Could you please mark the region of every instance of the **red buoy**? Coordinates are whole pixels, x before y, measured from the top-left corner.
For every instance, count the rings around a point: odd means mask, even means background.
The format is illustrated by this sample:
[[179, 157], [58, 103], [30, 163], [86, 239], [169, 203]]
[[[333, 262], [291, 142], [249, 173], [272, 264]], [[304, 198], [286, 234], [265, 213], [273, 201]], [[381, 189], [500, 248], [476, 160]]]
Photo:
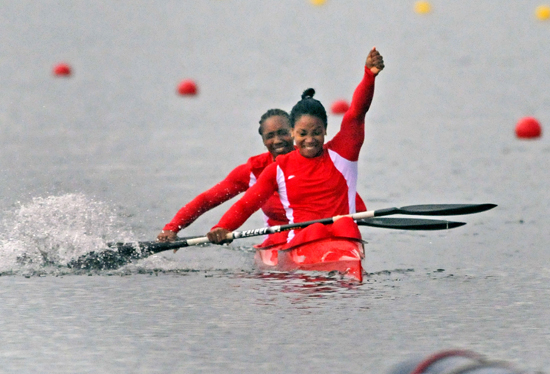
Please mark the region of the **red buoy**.
[[53, 74], [56, 76], [70, 76], [71, 74], [71, 68], [68, 64], [64, 63], [60, 63], [56, 65], [55, 65], [53, 70]]
[[515, 130], [517, 138], [537, 138], [541, 136], [541, 126], [537, 119], [533, 117], [524, 117], [519, 120], [516, 126]]
[[195, 82], [191, 80], [186, 79], [186, 80], [181, 81], [179, 85], [178, 86], [177, 90], [180, 95], [196, 95], [197, 93], [197, 87]]
[[343, 100], [338, 100], [332, 103], [331, 110], [333, 114], [344, 114], [349, 109], [349, 105], [347, 101]]

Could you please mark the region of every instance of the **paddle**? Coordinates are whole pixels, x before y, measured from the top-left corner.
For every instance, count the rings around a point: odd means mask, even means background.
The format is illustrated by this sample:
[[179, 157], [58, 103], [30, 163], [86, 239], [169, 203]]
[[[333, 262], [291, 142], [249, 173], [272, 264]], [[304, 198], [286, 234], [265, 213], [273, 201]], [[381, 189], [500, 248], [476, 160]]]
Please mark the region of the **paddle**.
[[459, 227], [467, 224], [463, 222], [457, 222], [442, 220], [421, 219], [407, 218], [367, 218], [356, 220], [356, 223], [361, 226], [367, 226], [381, 228], [408, 230], [444, 230]]
[[[324, 219], [304, 222], [300, 223], [266, 227], [258, 229], [242, 231], [235, 231], [227, 235], [228, 240], [238, 239], [266, 235], [299, 228], [304, 228], [312, 224], [317, 223], [327, 224], [332, 223], [339, 218], [349, 216], [357, 220], [357, 225], [383, 228], [409, 230], [440, 230], [449, 229], [465, 225], [465, 223], [440, 220], [414, 219], [408, 218], [360, 218], [363, 213], [351, 214], [353, 215], [340, 216]], [[156, 253], [167, 250], [202, 244], [210, 243], [207, 237], [197, 237], [190, 239], [177, 241], [169, 243], [154, 243], [148, 250], [151, 252]], [[355, 216], [359, 216], [359, 219]]]
[[429, 205], [415, 205], [398, 208], [395, 207], [365, 212], [366, 213], [372, 213], [366, 217], [375, 217], [398, 214], [411, 215], [445, 216], [452, 215], [461, 215], [479, 213], [493, 208], [497, 206], [496, 204], [433, 204]]
[[[88, 270], [92, 269], [99, 270], [109, 270], [116, 269], [132, 261], [148, 257], [153, 254], [169, 250], [195, 245], [209, 243], [208, 237], [195, 237], [181, 238], [173, 242], [154, 242], [148, 241], [144, 242], [124, 243], [108, 243], [109, 248], [114, 248], [98, 252], [93, 251], [76, 259], [71, 261], [67, 264], [69, 268]], [[409, 230], [442, 230], [449, 229], [465, 225], [465, 223], [440, 220], [414, 219], [408, 218], [367, 218], [357, 220], [357, 224], [361, 226], [368, 226], [382, 228]], [[258, 236], [288, 230], [299, 227], [304, 227], [313, 223], [307, 223], [268, 227], [260, 229], [244, 231], [236, 231], [232, 233], [232, 239]]]
[[112, 248], [97, 252], [93, 251], [81, 256], [75, 260], [70, 261], [67, 265], [70, 268], [88, 270], [92, 269], [101, 270], [110, 270], [119, 268], [134, 260], [145, 258], [153, 254], [166, 250], [180, 248], [177, 244], [181, 241], [186, 241], [200, 236], [190, 236], [192, 237], [179, 238], [178, 241], [165, 243], [153, 241], [121, 243], [123, 242], [115, 242], [107, 243], [108, 248]]
[[[390, 208], [322, 219], [292, 224], [268, 227], [253, 230], [237, 231], [228, 234], [228, 240], [258, 236], [305, 227], [315, 223], [330, 224], [342, 217], [350, 217], [357, 221], [357, 225], [392, 229], [413, 230], [440, 230], [449, 229], [461, 226], [466, 223], [449, 221], [403, 218], [372, 218], [394, 214], [415, 215], [429, 215], [436, 216], [470, 214], [485, 211], [497, 206], [493, 204], [440, 204], [438, 205], [417, 205], [398, 208]], [[173, 242], [108, 243], [108, 246], [117, 250], [107, 250], [100, 252], [92, 252], [68, 263], [69, 268], [84, 269], [115, 269], [133, 260], [147, 257], [158, 252], [201, 244], [210, 243], [206, 237], [189, 237], [179, 239]]]

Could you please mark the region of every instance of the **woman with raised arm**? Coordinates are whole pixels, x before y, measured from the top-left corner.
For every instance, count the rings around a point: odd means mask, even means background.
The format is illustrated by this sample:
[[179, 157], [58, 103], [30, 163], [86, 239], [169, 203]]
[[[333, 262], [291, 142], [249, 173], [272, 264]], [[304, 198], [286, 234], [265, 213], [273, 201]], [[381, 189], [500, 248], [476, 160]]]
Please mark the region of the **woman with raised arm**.
[[[384, 67], [383, 58], [374, 47], [367, 57], [362, 81], [355, 90], [350, 108], [343, 117], [340, 130], [331, 141], [325, 143], [327, 120], [326, 110], [320, 102], [313, 98], [315, 92], [312, 88], [303, 92], [302, 99], [293, 108], [290, 115], [290, 122], [296, 146], [296, 150], [285, 155], [279, 156], [274, 163], [266, 167], [255, 185], [250, 188], [224, 215], [219, 222], [207, 235], [212, 243], [224, 243], [228, 233], [237, 229], [277, 191], [289, 223], [295, 223], [353, 213], [356, 211], [356, 188], [358, 169], [357, 164], [360, 150], [364, 140], [364, 119], [373, 98], [375, 77]], [[360, 238], [360, 233], [354, 221], [350, 218], [341, 218], [330, 227], [315, 224], [298, 232], [289, 231], [285, 248], [290, 248], [297, 244], [328, 236], [337, 236]]]
[[[187, 227], [203, 214], [245, 191], [254, 184], [262, 172], [269, 164], [273, 163], [278, 156], [286, 154], [294, 150], [293, 139], [291, 134], [290, 119], [288, 113], [280, 109], [270, 109], [261, 116], [258, 131], [262, 138], [263, 145], [267, 148], [267, 152], [252, 157], [244, 164], [240, 165], [230, 172], [226, 178], [211, 188], [200, 194], [180, 209], [174, 217], [157, 236], [158, 241], [165, 242], [177, 240], [177, 233]], [[288, 220], [276, 191], [264, 204], [261, 208], [263, 212], [265, 222], [267, 226], [287, 224]], [[258, 247], [269, 247], [286, 242], [286, 234], [281, 235], [277, 234], [269, 237]], [[272, 262], [276, 260], [277, 253], [275, 248], [273, 251], [267, 251], [263, 254]], [[359, 211], [365, 211], [366, 207], [358, 194], [355, 200]]]

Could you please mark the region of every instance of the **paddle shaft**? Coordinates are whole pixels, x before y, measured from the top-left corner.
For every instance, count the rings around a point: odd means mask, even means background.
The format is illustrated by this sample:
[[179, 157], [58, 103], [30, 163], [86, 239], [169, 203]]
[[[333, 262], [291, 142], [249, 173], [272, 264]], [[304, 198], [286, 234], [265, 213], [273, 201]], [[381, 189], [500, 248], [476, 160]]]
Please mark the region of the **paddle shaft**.
[[[338, 216], [322, 219], [284, 225], [273, 226], [250, 230], [240, 231], [235, 231], [227, 234], [226, 239], [229, 240], [252, 237], [276, 233], [289, 230], [303, 228], [316, 223], [326, 224], [330, 224], [343, 217], [350, 217], [355, 220], [361, 220], [371, 218], [397, 214], [412, 215], [422, 215], [441, 216], [450, 215], [471, 214], [480, 212], [494, 208], [497, 205], [491, 204], [441, 204], [437, 205], [418, 205], [396, 208], [396, 207]], [[190, 246], [209, 243], [208, 237], [200, 237], [166, 244], [173, 244], [169, 248], [156, 250], [152, 249], [155, 253], [169, 249], [173, 249]], [[460, 226], [461, 225], [448, 226], [448, 228]], [[443, 229], [434, 227], [430, 229]], [[394, 227], [398, 229], [404, 227]], [[417, 227], [413, 229], [421, 229]]]
[[[397, 214], [412, 215], [423, 215], [438, 216], [457, 215], [472, 214], [488, 210], [497, 206], [494, 204], [432, 204], [430, 205], [416, 205], [399, 208], [395, 207], [383, 209], [368, 211], [322, 219], [284, 225], [267, 227], [258, 229], [242, 231], [235, 231], [227, 235], [227, 240], [257, 236], [306, 227], [315, 223], [330, 224], [343, 217], [350, 217], [355, 220], [366, 219], [375, 217], [379, 217]], [[188, 241], [189, 245], [200, 244], [209, 242], [208, 239], [202, 238], [197, 238], [195, 243], [193, 240]]]
[[[245, 238], [258, 236], [277, 233], [279, 232], [302, 228], [309, 226], [316, 223], [326, 224], [330, 224], [343, 217], [350, 217], [355, 220], [359, 219], [370, 218], [374, 216], [375, 211], [367, 211], [353, 214], [338, 216], [317, 220], [307, 221], [298, 223], [273, 226], [249, 230], [239, 231], [234, 231], [227, 234], [226, 239], [229, 240]], [[183, 247], [208, 243], [210, 242], [207, 237], [201, 237], [182, 241], [178, 243]]]

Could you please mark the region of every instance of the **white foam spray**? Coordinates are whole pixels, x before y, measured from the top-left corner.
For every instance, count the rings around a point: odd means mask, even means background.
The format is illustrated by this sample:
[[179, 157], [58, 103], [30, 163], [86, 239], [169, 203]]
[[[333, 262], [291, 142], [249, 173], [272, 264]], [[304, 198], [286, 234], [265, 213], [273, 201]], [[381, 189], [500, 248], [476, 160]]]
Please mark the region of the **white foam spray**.
[[15, 273], [43, 269], [47, 267], [65, 267], [69, 261], [89, 252], [100, 250], [105, 247], [106, 241], [132, 241], [133, 234], [114, 209], [105, 203], [93, 200], [82, 194], [67, 194], [59, 196], [38, 197], [11, 212], [5, 212], [0, 231], [0, 273], [10, 272]]

